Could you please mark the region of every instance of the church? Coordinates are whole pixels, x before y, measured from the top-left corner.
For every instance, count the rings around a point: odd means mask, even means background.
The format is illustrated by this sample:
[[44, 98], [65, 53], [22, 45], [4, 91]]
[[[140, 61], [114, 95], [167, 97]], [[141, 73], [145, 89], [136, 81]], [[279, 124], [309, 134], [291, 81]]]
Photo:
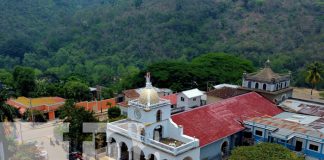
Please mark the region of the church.
[[226, 99], [222, 101], [195, 108], [187, 111], [175, 114], [171, 116], [171, 105], [170, 101], [159, 97], [157, 92], [152, 85], [150, 81], [150, 74], [148, 73], [146, 77], [146, 87], [142, 89], [138, 98], [128, 102], [128, 118], [107, 124], [107, 144], [108, 142], [107, 154], [111, 159], [124, 160], [215, 160], [226, 159], [231, 150], [235, 147], [243, 144], [242, 140], [245, 128], [242, 122], [250, 118], [265, 116], [273, 116], [282, 112], [278, 107], [259, 94], [252, 92]]
[[200, 153], [199, 140], [194, 137], [187, 136], [183, 132], [183, 127], [174, 123], [171, 118], [171, 101], [160, 98], [157, 92], [152, 85], [150, 81], [150, 74], [148, 73], [146, 77], [146, 87], [141, 90], [139, 98], [128, 102], [128, 118], [123, 120], [118, 121], [107, 124], [107, 128], [108, 156], [113, 159], [122, 160], [195, 160], [199, 159]]

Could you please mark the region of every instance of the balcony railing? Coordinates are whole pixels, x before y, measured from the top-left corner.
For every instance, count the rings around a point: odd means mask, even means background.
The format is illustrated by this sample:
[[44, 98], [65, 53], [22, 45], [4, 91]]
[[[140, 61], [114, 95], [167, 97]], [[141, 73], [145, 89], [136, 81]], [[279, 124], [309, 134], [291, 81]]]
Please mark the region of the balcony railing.
[[187, 143], [181, 145], [177, 147], [168, 145], [152, 139], [146, 138], [146, 137], [133, 132], [127, 130], [112, 124], [108, 124], [108, 130], [112, 131], [119, 134], [126, 136], [143, 143], [146, 144], [147, 144], [158, 149], [161, 149], [166, 152], [170, 153], [174, 155], [177, 155], [187, 151], [191, 149], [199, 146], [198, 140], [193, 140]]

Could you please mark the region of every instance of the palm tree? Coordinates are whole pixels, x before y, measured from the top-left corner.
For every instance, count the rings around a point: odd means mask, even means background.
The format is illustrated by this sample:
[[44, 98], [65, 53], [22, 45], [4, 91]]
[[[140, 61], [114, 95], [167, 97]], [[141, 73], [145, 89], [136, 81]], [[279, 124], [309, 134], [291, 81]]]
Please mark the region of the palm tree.
[[318, 62], [315, 62], [311, 64], [307, 67], [308, 74], [306, 78], [306, 81], [312, 85], [311, 96], [313, 93], [313, 89], [314, 89], [316, 84], [320, 82], [321, 80], [322, 79], [320, 73], [321, 75], [322, 69], [322, 64]]

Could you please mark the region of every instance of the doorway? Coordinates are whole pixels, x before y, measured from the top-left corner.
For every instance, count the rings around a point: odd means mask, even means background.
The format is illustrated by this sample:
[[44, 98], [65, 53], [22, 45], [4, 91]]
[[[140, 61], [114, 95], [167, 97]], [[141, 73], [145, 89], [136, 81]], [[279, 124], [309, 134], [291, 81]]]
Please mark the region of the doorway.
[[300, 152], [298, 151], [302, 151], [303, 142], [299, 141], [296, 141], [295, 151]]

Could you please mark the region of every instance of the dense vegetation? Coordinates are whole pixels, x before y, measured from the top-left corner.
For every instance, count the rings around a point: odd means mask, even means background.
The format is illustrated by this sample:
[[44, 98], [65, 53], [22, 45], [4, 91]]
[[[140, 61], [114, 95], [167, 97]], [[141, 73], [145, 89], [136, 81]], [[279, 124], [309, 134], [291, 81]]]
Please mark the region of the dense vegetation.
[[148, 66], [146, 70], [144, 70], [139, 74], [142, 76], [137, 76], [133, 78], [130, 78], [127, 82], [131, 84], [135, 83], [138, 87], [143, 85], [144, 81], [143, 77], [146, 71], [152, 72], [152, 80], [154, 84], [158, 87], [165, 88], [171, 88], [172, 90], [177, 92], [193, 88], [199, 88], [203, 90], [207, 90], [208, 83], [213, 84], [225, 83], [240, 84], [242, 78], [243, 72], [250, 72], [255, 71], [251, 61], [245, 59], [222, 53], [209, 53], [195, 58], [188, 62], [186, 61], [165, 61], [152, 64]]
[[268, 160], [279, 160], [277, 159], [284, 160], [302, 160], [306, 158], [300, 157], [295, 153], [291, 151], [283, 146], [278, 144], [268, 143], [263, 143], [252, 146], [244, 146], [235, 148], [232, 152], [232, 154], [229, 159], [230, 160], [263, 160], [261, 159]]
[[[292, 70], [295, 77], [304, 73], [302, 69], [306, 63], [316, 60], [324, 62], [323, 41], [323, 3], [318, 0], [209, 0], [89, 0], [36, 0], [31, 3], [27, 0], [5, 0], [0, 6], [0, 68], [5, 68], [11, 70], [17, 65], [29, 66], [37, 69], [37, 73], [42, 73], [48, 75], [54, 75], [60, 79], [66, 79], [72, 75], [76, 75], [80, 77], [90, 85], [99, 85], [111, 86], [130, 76], [144, 69], [149, 64], [170, 59], [189, 60], [202, 54], [213, 52], [223, 52], [244, 57], [252, 61], [255, 66], [260, 67], [268, 56], [271, 60], [275, 71], [283, 71]], [[305, 85], [304, 77], [299, 80], [299, 85]]]

